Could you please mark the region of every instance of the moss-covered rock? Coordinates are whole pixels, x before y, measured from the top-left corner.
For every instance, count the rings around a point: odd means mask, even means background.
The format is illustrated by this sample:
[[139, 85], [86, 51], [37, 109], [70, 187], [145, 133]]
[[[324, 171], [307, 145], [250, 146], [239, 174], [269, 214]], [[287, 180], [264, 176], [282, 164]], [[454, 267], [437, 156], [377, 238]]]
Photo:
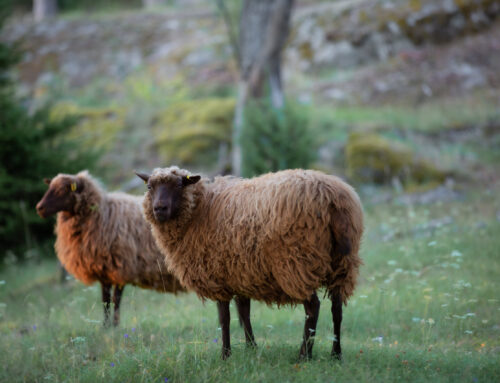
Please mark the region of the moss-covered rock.
[[183, 164], [198, 164], [207, 165], [216, 160], [220, 144], [231, 144], [231, 133], [235, 104], [235, 100], [230, 98], [210, 98], [184, 101], [173, 104], [158, 117], [158, 122], [155, 128], [155, 134], [160, 155], [169, 163], [176, 162]]
[[445, 179], [446, 173], [435, 166], [429, 161], [419, 158], [412, 149], [401, 143], [391, 141], [377, 134], [371, 133], [352, 133], [345, 148], [348, 176], [354, 180], [362, 182], [389, 183], [395, 178], [399, 179], [405, 186], [441, 182]]

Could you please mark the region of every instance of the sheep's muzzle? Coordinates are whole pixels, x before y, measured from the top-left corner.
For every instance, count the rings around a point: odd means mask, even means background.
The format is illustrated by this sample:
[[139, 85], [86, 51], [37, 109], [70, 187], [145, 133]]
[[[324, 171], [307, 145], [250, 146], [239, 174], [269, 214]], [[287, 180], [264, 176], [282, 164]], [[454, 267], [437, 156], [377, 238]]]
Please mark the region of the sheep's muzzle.
[[157, 221], [161, 223], [172, 219], [176, 216], [180, 199], [182, 192], [181, 188], [179, 187], [163, 184], [155, 188], [152, 196], [153, 204], [153, 208], [154, 216]]

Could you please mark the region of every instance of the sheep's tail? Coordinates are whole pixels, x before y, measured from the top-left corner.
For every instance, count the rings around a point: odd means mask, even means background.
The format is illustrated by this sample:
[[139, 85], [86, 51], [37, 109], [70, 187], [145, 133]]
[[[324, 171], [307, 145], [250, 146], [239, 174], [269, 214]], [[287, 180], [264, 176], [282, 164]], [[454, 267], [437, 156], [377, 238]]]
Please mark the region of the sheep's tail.
[[360, 243], [363, 231], [363, 214], [360, 202], [356, 195], [352, 195], [348, 197], [342, 198], [340, 206], [333, 206], [330, 227], [332, 240], [331, 255], [332, 276], [329, 280], [328, 289], [329, 296], [336, 299], [341, 298], [343, 303], [347, 305], [347, 301], [354, 291], [356, 285], [359, 272], [359, 268], [362, 263], [359, 253]]

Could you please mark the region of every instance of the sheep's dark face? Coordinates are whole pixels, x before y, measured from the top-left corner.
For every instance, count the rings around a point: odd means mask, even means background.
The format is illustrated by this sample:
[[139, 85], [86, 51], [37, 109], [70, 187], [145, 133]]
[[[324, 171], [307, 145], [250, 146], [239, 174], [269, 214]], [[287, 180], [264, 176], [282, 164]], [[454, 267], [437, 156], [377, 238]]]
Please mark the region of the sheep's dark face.
[[144, 180], [147, 185], [149, 196], [151, 199], [151, 203], [155, 220], [161, 223], [177, 218], [181, 209], [183, 192], [185, 187], [194, 184], [200, 180], [201, 176], [183, 176], [171, 174], [165, 177], [152, 177], [146, 174], [140, 173], [136, 173], [140, 178]]
[[82, 182], [77, 177], [71, 176], [58, 176], [52, 180], [48, 179], [44, 179], [44, 182], [49, 185], [49, 188], [42, 198], [35, 207], [40, 217], [45, 218], [62, 211], [69, 212], [73, 212], [76, 201], [76, 193], [80, 193], [83, 187]]

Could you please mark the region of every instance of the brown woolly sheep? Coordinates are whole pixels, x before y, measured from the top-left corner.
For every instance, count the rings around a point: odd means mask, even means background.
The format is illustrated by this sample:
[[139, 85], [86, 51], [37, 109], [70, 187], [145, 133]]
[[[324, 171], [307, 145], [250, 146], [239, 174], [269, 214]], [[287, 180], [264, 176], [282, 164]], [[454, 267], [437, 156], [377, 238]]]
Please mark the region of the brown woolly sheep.
[[45, 218], [57, 213], [57, 223], [55, 229], [57, 237], [55, 248], [58, 257], [62, 264], [75, 278], [88, 285], [100, 281], [104, 308], [104, 325], [109, 326], [111, 289], [114, 284], [113, 302], [114, 306], [113, 324], [118, 326], [120, 302], [124, 286], [128, 284], [159, 291], [176, 293], [185, 290], [174, 276], [167, 271], [163, 256], [159, 251], [151, 234], [150, 226], [144, 219], [141, 206], [142, 198], [120, 193], [106, 193], [87, 172], [83, 171], [75, 175], [60, 174], [51, 180], [44, 180], [50, 187], [36, 207], [40, 217]]
[[[363, 215], [360, 200], [353, 188], [336, 177], [309, 170], [290, 170], [267, 174], [253, 179], [240, 179], [232, 177], [218, 177], [212, 182], [175, 167], [155, 170], [151, 175], [136, 173], [147, 183], [148, 189], [143, 203], [146, 219], [152, 224], [153, 234], [165, 256], [170, 270], [188, 289], [193, 290], [201, 297], [217, 301], [222, 333], [222, 359], [230, 355], [229, 325], [230, 321], [229, 302], [234, 295], [278, 305], [303, 303], [306, 314], [303, 339], [299, 355], [301, 359], [311, 357], [320, 305], [316, 290], [325, 286], [332, 301], [332, 313], [335, 338], [332, 349], [332, 356], [341, 360], [340, 332], [342, 317], [342, 305], [353, 294], [361, 261], [358, 254], [363, 228]], [[248, 323], [242, 323], [246, 331], [250, 323], [248, 316]]]

